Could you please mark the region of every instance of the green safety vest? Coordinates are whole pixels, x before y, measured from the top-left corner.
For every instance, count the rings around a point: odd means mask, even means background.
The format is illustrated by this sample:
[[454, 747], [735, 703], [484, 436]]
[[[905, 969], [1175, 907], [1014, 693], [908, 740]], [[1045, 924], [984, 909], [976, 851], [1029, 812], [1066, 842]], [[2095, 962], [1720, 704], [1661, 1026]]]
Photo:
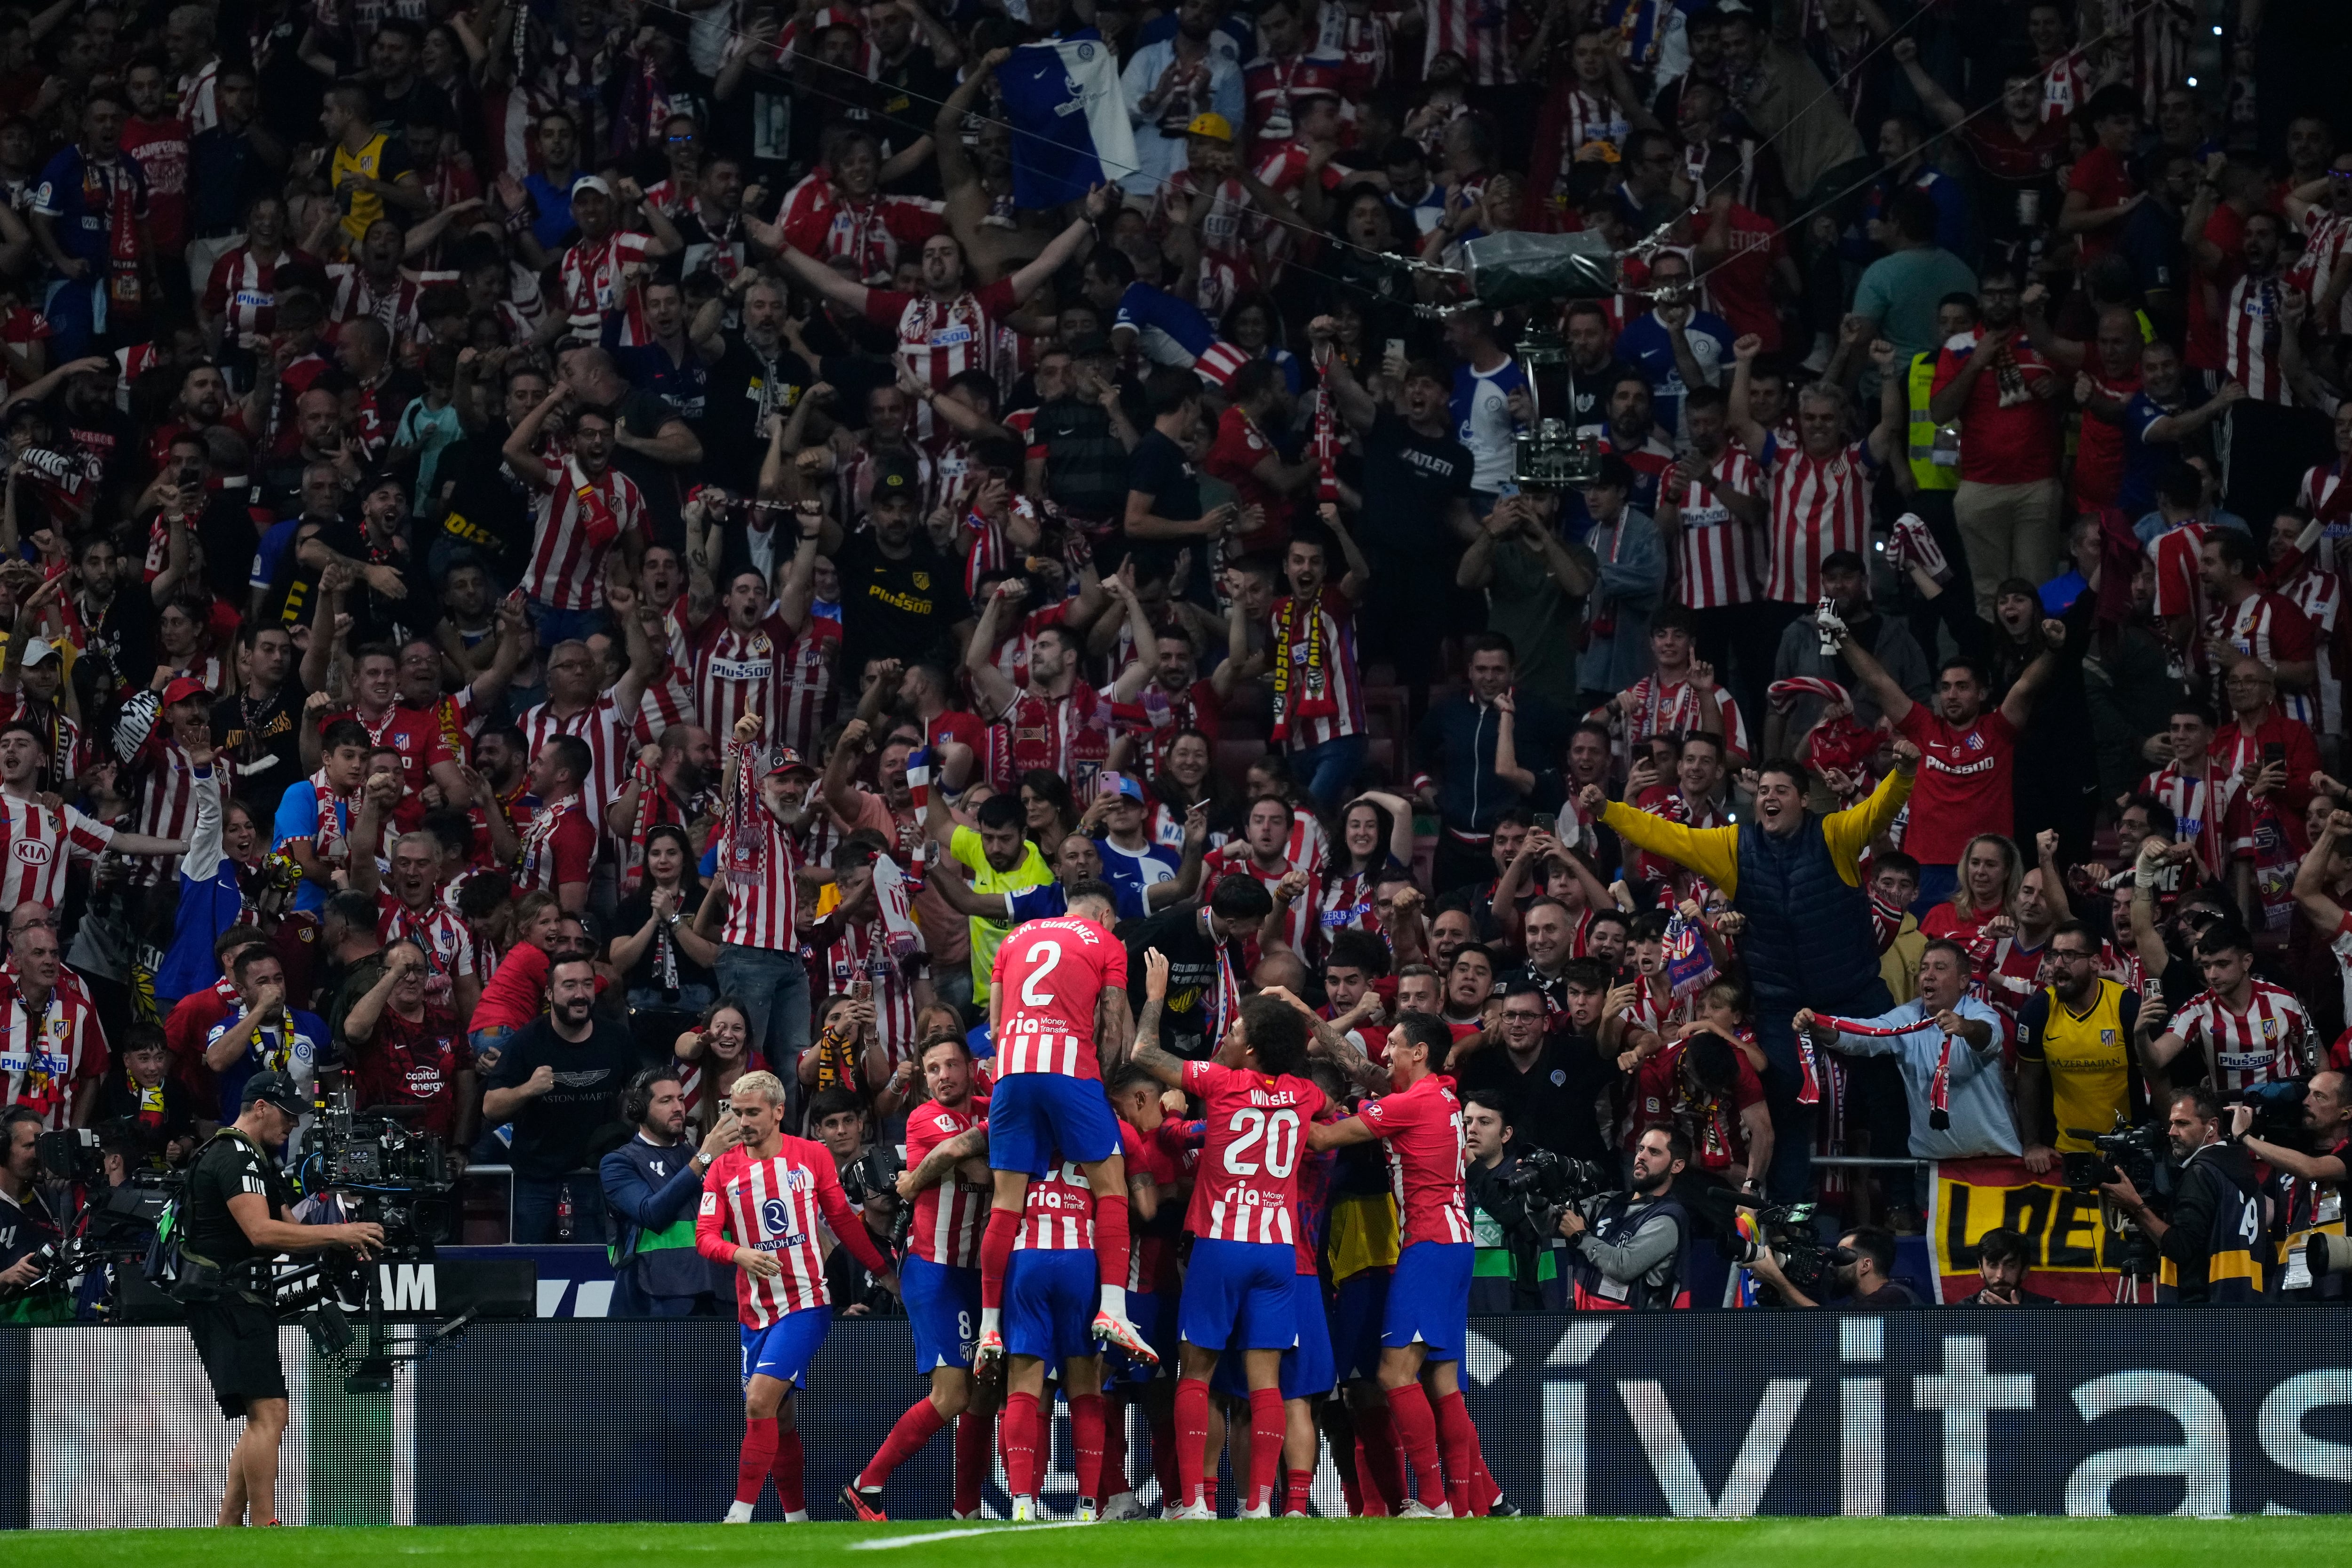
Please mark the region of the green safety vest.
[[1938, 354], [1933, 352], [1914, 356], [1907, 381], [1908, 432], [1907, 460], [1916, 491], [1945, 491], [1956, 489], [1959, 479], [1957, 466], [1937, 465], [1933, 459], [1938, 424], [1928, 412]]

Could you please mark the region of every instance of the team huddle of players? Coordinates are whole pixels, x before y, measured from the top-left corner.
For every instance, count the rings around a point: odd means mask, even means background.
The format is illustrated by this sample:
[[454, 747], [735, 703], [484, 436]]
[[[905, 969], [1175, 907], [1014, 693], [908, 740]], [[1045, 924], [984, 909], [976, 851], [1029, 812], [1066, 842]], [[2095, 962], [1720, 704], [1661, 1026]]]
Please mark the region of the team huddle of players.
[[[1403, 1013], [1389, 1034], [1383, 1069], [1280, 990], [1225, 1002], [1213, 1060], [1183, 1060], [1157, 1041], [1169, 964], [1150, 950], [1141, 1016], [1129, 1016], [1126, 949], [1113, 934], [1115, 893], [1098, 882], [1072, 890], [1066, 915], [1019, 925], [994, 959], [986, 1082], [960, 1039], [932, 1043], [920, 1063], [930, 1099], [909, 1112], [901, 1194], [914, 1203], [910, 1241], [895, 1274], [845, 1197], [827, 1148], [782, 1131], [783, 1087], [765, 1072], [739, 1078], [730, 1096], [745, 1137], [709, 1170], [697, 1232], [703, 1255], [737, 1268], [746, 1419], [731, 1522], [747, 1521], [772, 1473], [788, 1520], [806, 1518], [803, 1456], [791, 1405], [831, 1319], [815, 1218], [902, 1295], [929, 1393], [909, 1408], [842, 1497], [856, 1518], [879, 1521], [887, 1478], [945, 1426], [955, 1425], [955, 1518], [978, 1518], [994, 1426], [1015, 1521], [1035, 1520], [1055, 1388], [1070, 1405], [1080, 1521], [1142, 1517], [1125, 1474], [1126, 1406], [1138, 1406], [1149, 1423], [1166, 1518], [1215, 1518], [1215, 1430], [1223, 1430], [1244, 1518], [1305, 1513], [1320, 1441], [1316, 1404], [1343, 1374], [1374, 1380], [1382, 1395], [1355, 1414], [1360, 1482], [1347, 1489], [1365, 1512], [1430, 1518], [1488, 1513], [1499, 1501], [1458, 1388], [1473, 1265], [1460, 1106], [1444, 1069], [1452, 1035], [1435, 1016]], [[1353, 1276], [1337, 1308], [1340, 1359], [1316, 1261], [1336, 1151], [1381, 1140], [1402, 1244], [1395, 1268]], [[1346, 1109], [1349, 1079], [1386, 1089]], [[1174, 1206], [1189, 1184], [1181, 1264]]]

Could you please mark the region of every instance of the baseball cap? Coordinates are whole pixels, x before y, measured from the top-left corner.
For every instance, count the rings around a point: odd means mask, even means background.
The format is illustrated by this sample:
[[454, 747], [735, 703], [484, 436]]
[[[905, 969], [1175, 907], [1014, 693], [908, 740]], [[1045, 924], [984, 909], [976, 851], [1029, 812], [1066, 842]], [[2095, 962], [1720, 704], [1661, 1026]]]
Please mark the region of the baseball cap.
[[166, 708], [184, 701], [209, 698], [211, 692], [203, 682], [193, 678], [182, 676], [172, 680], [163, 690], [161, 706]]
[[241, 1108], [249, 1108], [257, 1103], [268, 1103], [290, 1116], [300, 1117], [306, 1109], [296, 1085], [289, 1076], [282, 1072], [266, 1070], [255, 1074], [247, 1080], [242, 1091]]
[[887, 497], [914, 499], [919, 491], [919, 474], [914, 463], [903, 456], [892, 454], [877, 458], [871, 493], [876, 500]]
[[1140, 782], [1132, 775], [1122, 773], [1117, 775], [1111, 794], [1141, 804], [1144, 800], [1144, 792]]
[[768, 776], [801, 772], [815, 773], [814, 766], [803, 759], [796, 750], [788, 746], [779, 746], [774, 751], [772, 763], [767, 771]]
[[589, 175], [576, 180], [569, 193], [572, 199], [576, 200], [583, 193], [596, 194], [609, 198], [614, 195], [610, 184], [600, 176]]
[[1187, 125], [1187, 133], [1229, 142], [1234, 140], [1233, 128], [1225, 117], [1213, 111], [1204, 111], [1195, 116]]
[[22, 661], [25, 666], [36, 665], [59, 654], [58, 645], [47, 639], [36, 637], [28, 639], [26, 644]]

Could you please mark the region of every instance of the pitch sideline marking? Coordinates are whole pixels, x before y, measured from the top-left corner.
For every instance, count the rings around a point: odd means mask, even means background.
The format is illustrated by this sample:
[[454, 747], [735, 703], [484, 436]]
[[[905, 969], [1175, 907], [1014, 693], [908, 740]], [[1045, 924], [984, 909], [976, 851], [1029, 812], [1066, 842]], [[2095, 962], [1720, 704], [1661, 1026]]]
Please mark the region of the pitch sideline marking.
[[1079, 1527], [1093, 1521], [1071, 1520], [1013, 1525], [992, 1524], [859, 1542], [851, 1544], [851, 1550], [885, 1550], [979, 1536]]

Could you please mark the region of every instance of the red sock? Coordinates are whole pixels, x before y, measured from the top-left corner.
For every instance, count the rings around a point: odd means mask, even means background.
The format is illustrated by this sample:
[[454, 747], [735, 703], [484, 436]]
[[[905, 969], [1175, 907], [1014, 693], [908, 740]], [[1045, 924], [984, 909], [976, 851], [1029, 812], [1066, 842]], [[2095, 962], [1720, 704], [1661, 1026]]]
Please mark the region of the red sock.
[[1129, 1405], [1127, 1397], [1106, 1395], [1105, 1417], [1100, 1480], [1105, 1499], [1133, 1490], [1125, 1471], [1128, 1450], [1126, 1428]]
[[1286, 1512], [1304, 1514], [1307, 1511], [1313, 1474], [1312, 1470], [1291, 1468], [1287, 1470], [1287, 1497], [1286, 1500]]
[[1104, 1394], [1071, 1395], [1070, 1400], [1075, 1462], [1079, 1497], [1099, 1502], [1105, 1494], [1103, 1490], [1106, 1431], [1108, 1413]]
[[1125, 1193], [1098, 1194], [1093, 1200], [1094, 1237], [1100, 1284], [1124, 1288], [1128, 1282], [1130, 1258], [1130, 1222], [1129, 1201]]
[[1250, 1510], [1266, 1507], [1279, 1468], [1286, 1433], [1286, 1415], [1279, 1388], [1263, 1388], [1250, 1391], [1251, 1440], [1249, 1476], [1244, 1494]]
[[776, 1418], [747, 1418], [739, 1458], [739, 1479], [735, 1500], [743, 1503], [756, 1503], [761, 1492], [778, 1445], [778, 1423]]
[[915, 1455], [945, 1424], [930, 1399], [926, 1397], [913, 1404], [896, 1423], [877, 1454], [858, 1477], [855, 1484], [860, 1489], [881, 1487], [898, 1466]]
[[1353, 1437], [1353, 1463], [1337, 1464], [1348, 1510], [1352, 1517], [1385, 1517], [1387, 1510], [1377, 1487], [1370, 1483], [1363, 1429], [1359, 1426]]
[[966, 1515], [975, 1513], [982, 1505], [983, 1484], [988, 1475], [992, 1420], [990, 1415], [968, 1410], [958, 1418], [954, 1440], [954, 1510]]
[[804, 1510], [804, 1451], [800, 1436], [795, 1428], [780, 1430], [772, 1471], [782, 1507], [787, 1514]]
[[1175, 1453], [1180, 1483], [1177, 1504], [1186, 1508], [1202, 1500], [1204, 1486], [1204, 1455], [1207, 1438], [1209, 1389], [1205, 1381], [1181, 1377], [1177, 1383], [1174, 1404]]
[[1378, 1498], [1382, 1516], [1393, 1516], [1407, 1496], [1405, 1476], [1402, 1461], [1402, 1446], [1391, 1412], [1384, 1401], [1357, 1414], [1360, 1428], [1363, 1433], [1362, 1452], [1369, 1468], [1370, 1481], [1367, 1503]]
[[1201, 1500], [1209, 1512], [1213, 1515], [1217, 1512], [1217, 1498], [1219, 1473], [1215, 1468], [1206, 1467], [1204, 1459], [1204, 1472], [1202, 1484]]
[[1151, 1436], [1153, 1471], [1160, 1490], [1163, 1506], [1177, 1506], [1182, 1501], [1183, 1494], [1178, 1458], [1180, 1447], [1171, 1405], [1154, 1400], [1146, 1409]]
[[1490, 1514], [1493, 1504], [1501, 1499], [1501, 1489], [1484, 1462], [1482, 1447], [1473, 1446], [1472, 1507], [1475, 1517], [1486, 1517]]
[[1424, 1391], [1417, 1382], [1387, 1391], [1389, 1407], [1404, 1459], [1412, 1467], [1415, 1494], [1423, 1505], [1433, 1510], [1448, 1501], [1439, 1461], [1439, 1446], [1435, 1417]]
[[1021, 1216], [1020, 1211], [992, 1207], [980, 1248], [980, 1264], [982, 1274], [981, 1299], [983, 1310], [1002, 1308], [1005, 1278], [1018, 1234]]
[[1041, 1426], [1037, 1395], [1017, 1393], [1009, 1394], [1001, 1419], [1000, 1427], [1008, 1493], [1013, 1496], [1035, 1498], [1038, 1486], [1038, 1437]]
[[1477, 1437], [1462, 1394], [1458, 1390], [1435, 1401], [1435, 1414], [1445, 1468], [1451, 1481], [1448, 1494], [1457, 1517], [1486, 1514], [1489, 1499], [1478, 1479], [1484, 1470]]

